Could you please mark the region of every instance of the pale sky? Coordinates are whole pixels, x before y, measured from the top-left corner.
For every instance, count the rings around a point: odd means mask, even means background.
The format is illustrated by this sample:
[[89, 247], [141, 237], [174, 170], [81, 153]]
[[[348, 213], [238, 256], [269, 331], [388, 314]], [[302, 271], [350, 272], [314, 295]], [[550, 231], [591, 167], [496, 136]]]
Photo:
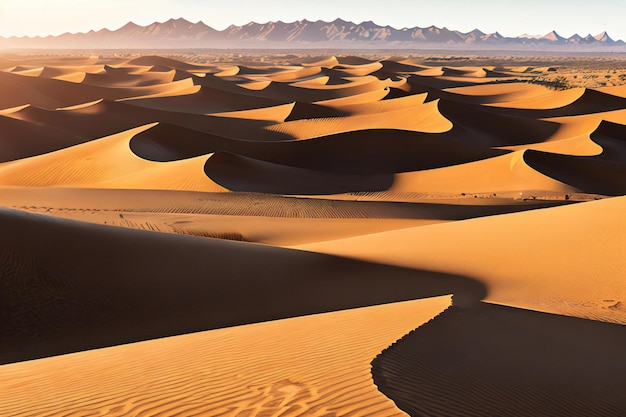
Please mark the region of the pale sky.
[[223, 29], [231, 24], [241, 25], [253, 21], [261, 23], [273, 20], [289, 22], [302, 19], [331, 21], [338, 17], [358, 23], [371, 20], [380, 25], [389, 25], [396, 28], [434, 25], [467, 32], [476, 28], [488, 33], [498, 31], [505, 36], [517, 36], [522, 34], [543, 35], [554, 29], [562, 36], [597, 34], [605, 30], [615, 39], [626, 39], [626, 0], [335, 0], [204, 0], [0, 0], [0, 36], [13, 36], [56, 35], [66, 32], [82, 32], [104, 28], [117, 29], [129, 21], [142, 25], [182, 17], [193, 22], [201, 21], [217, 29]]

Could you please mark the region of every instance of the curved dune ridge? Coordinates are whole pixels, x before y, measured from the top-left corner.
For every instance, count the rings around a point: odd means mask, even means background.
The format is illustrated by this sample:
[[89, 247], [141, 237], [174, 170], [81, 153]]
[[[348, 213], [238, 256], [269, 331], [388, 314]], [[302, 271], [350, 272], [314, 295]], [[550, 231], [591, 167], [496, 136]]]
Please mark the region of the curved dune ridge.
[[626, 342], [626, 333], [622, 326], [546, 314], [500, 306], [484, 304], [471, 310], [452, 307], [430, 322], [407, 335], [385, 351], [373, 361], [373, 375], [376, 385], [404, 411], [413, 416], [430, 415], [476, 417], [488, 415], [565, 417], [602, 416], [619, 416], [626, 407], [626, 399], [623, 395], [623, 380], [626, 364], [622, 357]]
[[[527, 212], [506, 214], [473, 219], [458, 223], [430, 225], [298, 246], [303, 249], [389, 265], [437, 271], [471, 277], [487, 286], [487, 301], [541, 311], [626, 324], [626, 310], [623, 302], [626, 298], [626, 288], [622, 272], [626, 267], [626, 258], [616, 255], [626, 248], [626, 219], [622, 216], [626, 206], [626, 197], [622, 197]], [[394, 251], [379, 251], [379, 249], [394, 244]], [[571, 235], [575, 233], [585, 237], [578, 239]], [[547, 227], [550, 233], [541, 233]]]
[[[173, 337], [5, 366], [0, 376], [0, 386], [6, 397], [0, 405], [0, 414], [16, 416], [43, 415], [66, 415], [69, 409], [62, 410], [63, 404], [70, 404], [73, 413], [87, 412], [114, 415], [216, 415], [231, 416], [254, 415], [309, 415], [400, 416], [404, 414], [387, 398], [378, 391], [372, 381], [370, 371], [370, 359], [391, 342], [406, 333], [414, 326], [429, 320], [449, 306], [450, 296], [427, 299], [302, 317]], [[77, 374], [85, 375], [77, 385], [74, 379]], [[51, 385], [51, 378], [59, 382]]]
[[376, 416], [381, 415], [483, 416], [615, 416], [626, 407], [620, 385], [626, 346], [626, 262], [626, 100], [619, 71], [600, 78], [602, 87], [563, 88], [563, 80], [597, 80], [588, 67], [575, 76], [580, 59], [566, 59], [558, 66], [544, 58], [411, 57], [224, 54], [212, 56], [182, 52], [174, 57], [107, 55], [95, 56], [3, 55], [0, 76], [0, 348], [0, 414], [13, 416], [70, 415]]

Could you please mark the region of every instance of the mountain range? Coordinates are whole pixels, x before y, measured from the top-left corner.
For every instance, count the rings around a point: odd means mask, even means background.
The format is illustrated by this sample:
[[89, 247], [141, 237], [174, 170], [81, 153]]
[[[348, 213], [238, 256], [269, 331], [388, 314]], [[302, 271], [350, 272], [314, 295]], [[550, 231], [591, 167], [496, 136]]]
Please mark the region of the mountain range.
[[0, 48], [112, 49], [153, 48], [269, 48], [383, 48], [464, 49], [482, 50], [497, 49], [586, 50], [626, 50], [626, 44], [621, 40], [614, 40], [605, 32], [594, 36], [590, 34], [583, 37], [577, 34], [566, 39], [554, 31], [542, 36], [523, 35], [516, 37], [505, 37], [498, 33], [485, 33], [477, 29], [467, 33], [434, 26], [423, 28], [418, 27], [397, 29], [389, 26], [381, 26], [369, 21], [358, 23], [337, 19], [331, 22], [301, 20], [289, 23], [280, 21], [264, 23], [252, 22], [242, 26], [232, 25], [221, 31], [212, 28], [202, 22], [193, 23], [180, 18], [143, 26], [130, 22], [116, 30], [103, 29], [84, 33], [67, 33], [57, 36], [0, 38]]

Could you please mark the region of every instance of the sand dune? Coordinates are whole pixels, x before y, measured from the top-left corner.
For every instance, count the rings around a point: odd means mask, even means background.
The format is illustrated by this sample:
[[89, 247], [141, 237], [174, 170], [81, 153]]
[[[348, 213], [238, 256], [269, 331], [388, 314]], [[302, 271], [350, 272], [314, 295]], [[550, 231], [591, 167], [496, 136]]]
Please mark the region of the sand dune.
[[163, 84], [175, 81], [177, 71], [173, 69], [166, 72], [156, 72], [148, 71], [138, 74], [120, 69], [110, 67], [106, 67], [105, 73], [86, 74], [83, 83], [93, 85], [123, 87], [132, 87]]
[[139, 128], [50, 153], [7, 163], [0, 166], [0, 181], [7, 185], [50, 186], [58, 185], [75, 186], [108, 181], [149, 168], [152, 163], [133, 156], [128, 150], [128, 142], [132, 136], [151, 126], [147, 125]]
[[131, 104], [142, 107], [158, 110], [174, 111], [183, 113], [202, 114], [230, 111], [248, 110], [252, 109], [289, 103], [289, 100], [285, 100], [273, 99], [242, 94], [235, 94], [218, 89], [205, 86], [198, 86], [201, 87], [190, 94], [173, 97], [169, 97], [165, 96], [160, 98], [148, 97], [142, 97], [131, 99]]
[[[11, 243], [11, 250], [2, 253], [3, 288], [12, 289], [3, 300], [12, 313], [2, 324], [2, 359], [4, 363], [190, 332], [376, 304], [428, 297], [456, 292], [474, 300], [482, 297], [482, 286], [465, 278], [357, 262], [330, 256], [232, 241], [124, 229], [2, 209], [3, 247]], [[386, 275], [385, 282], [378, 279], [379, 273]], [[306, 265], [323, 266], [323, 271]], [[288, 298], [276, 287], [289, 292]], [[48, 236], [39, 241], [36, 236]]]
[[389, 188], [394, 178], [388, 175], [360, 175], [324, 172], [280, 165], [251, 159], [228, 153], [215, 153], [207, 161], [205, 165], [205, 172], [210, 179], [227, 189], [234, 191], [255, 192], [277, 194], [336, 194], [352, 192], [383, 191]]
[[0, 56], [0, 357], [1, 415], [318, 415], [499, 415], [595, 416], [616, 415], [626, 406], [620, 388], [626, 317], [624, 283], [626, 164], [626, 96], [618, 72], [589, 87], [599, 69], [573, 67], [589, 60], [574, 56], [555, 66], [547, 57], [496, 58], [413, 55], [409, 57], [282, 54], [260, 56], [258, 51], [180, 52], [174, 57], [104, 53], [99, 56], [28, 55]]
[[[435, 135], [412, 131], [384, 129], [358, 130], [295, 141], [274, 141], [232, 140], [172, 125], [160, 124], [135, 135], [131, 142], [131, 147], [138, 156], [154, 161], [170, 161], [212, 153], [219, 150], [273, 163], [308, 169], [357, 174], [382, 174], [434, 168], [473, 161], [503, 154], [508, 151], [480, 147], [454, 138], [442, 138]], [[314, 160], [310, 155], [317, 155]]]
[[564, 201], [542, 201], [513, 202], [503, 199], [485, 204], [472, 204], [402, 203], [383, 201], [360, 201], [293, 198], [254, 193], [205, 193], [201, 192], [99, 188], [86, 189], [76, 188], [52, 188], [2, 187], [0, 195], [0, 203], [11, 208], [71, 219], [135, 229], [227, 239], [284, 246], [336, 239], [389, 230], [521, 211], [564, 204]]
[[267, 127], [270, 130], [275, 130], [289, 135], [296, 139], [305, 139], [338, 133], [364, 129], [399, 129], [403, 130], [430, 133], [442, 133], [452, 129], [452, 123], [440, 114], [437, 108], [437, 101], [433, 101], [426, 104], [405, 109], [373, 113], [364, 115], [323, 119], [303, 120], [292, 121]]
[[345, 111], [347, 106], [356, 106], [369, 104], [373, 103], [377, 105], [381, 103], [381, 100], [388, 96], [391, 89], [387, 87], [379, 90], [375, 90], [361, 94], [357, 94], [350, 96], [314, 102], [314, 104], [331, 107], [332, 108], [338, 108]]
[[622, 377], [626, 369], [622, 356], [626, 343], [626, 333], [622, 326], [533, 312], [494, 305], [483, 304], [474, 309], [451, 308], [434, 320], [406, 336], [376, 358], [373, 364], [374, 380], [378, 387], [403, 410], [411, 415], [473, 416], [495, 415], [588, 416], [620, 415], [626, 406], [623, 390]]
[[[477, 219], [452, 224], [435, 225], [380, 233], [346, 239], [298, 246], [303, 249], [386, 264], [451, 273], [476, 279], [488, 287], [487, 301], [535, 310], [586, 318], [599, 319], [622, 324], [626, 323], [626, 311], [622, 306], [626, 292], [620, 272], [626, 267], [624, 258], [615, 254], [626, 246], [625, 222], [622, 215], [626, 201], [624, 197], [567, 206]], [[379, 247], [387, 247], [396, 241], [395, 251], [378, 251]], [[549, 225], [550, 233], [537, 237]]]
[[83, 139], [77, 134], [69, 132], [53, 127], [16, 119], [8, 115], [0, 115], [0, 161], [4, 162], [53, 151], [83, 142]]
[[272, 107], [268, 107], [256, 109], [226, 112], [221, 112], [208, 114], [212, 116], [248, 120], [259, 120], [277, 123], [284, 122], [291, 113], [295, 104], [295, 103], [281, 105]]
[[[272, 108], [246, 112], [242, 114], [225, 113], [207, 117], [203, 115], [183, 115], [179, 113], [144, 109], [130, 105], [125, 102], [98, 101], [57, 110], [48, 110], [31, 106], [13, 109], [0, 117], [0, 121], [5, 127], [1, 134], [5, 138], [2, 145], [12, 150], [3, 156], [4, 160], [12, 160], [42, 154], [117, 133], [157, 121], [178, 123], [177, 125], [232, 138], [247, 138], [251, 129], [258, 129], [259, 135], [254, 137], [260, 140], [281, 140], [290, 138], [279, 133], [259, 129], [273, 122], [264, 119], [282, 119], [291, 105], [285, 105], [285, 108]], [[22, 121], [28, 123], [21, 123], [10, 119]], [[246, 115], [251, 118], [240, 119]]]
[[626, 193], [626, 168], [624, 164], [626, 153], [623, 147], [623, 136], [626, 131], [625, 126], [606, 121], [602, 121], [600, 125], [589, 135], [591, 140], [601, 148], [601, 152], [595, 156], [581, 155], [564, 155], [536, 150], [529, 150], [524, 159], [539, 171], [553, 178], [558, 179], [571, 185], [580, 190], [597, 192], [602, 194], [619, 196]]
[[[539, 103], [545, 102], [546, 108], [553, 108], [560, 107], [569, 104], [579, 98], [583, 93], [585, 89], [575, 89], [562, 92], [556, 92], [547, 90], [540, 86], [529, 84], [522, 84], [513, 83], [509, 84], [500, 84], [478, 85], [444, 89], [445, 92], [452, 93], [456, 96], [456, 100], [471, 103], [490, 105], [501, 103], [524, 103], [528, 105], [520, 108], [543, 108]], [[533, 107], [531, 103], [536, 103], [537, 107]], [[517, 107], [512, 105], [510, 107]]]
[[441, 101], [439, 107], [443, 116], [450, 120], [454, 128], [453, 133], [459, 132], [455, 136], [466, 138], [467, 141], [479, 142], [486, 146], [499, 147], [534, 143], [552, 139], [559, 128], [559, 123], [538, 119], [531, 119], [492, 112], [484, 106], [464, 103], [462, 104], [451, 101]]
[[403, 83], [401, 81], [395, 82], [388, 79], [380, 80], [374, 76], [365, 76], [363, 77], [342, 77], [338, 78], [339, 83], [328, 84], [326, 78], [324, 83], [314, 82], [307, 80], [296, 83], [286, 84], [272, 83], [265, 89], [258, 91], [262, 96], [276, 98], [286, 100], [294, 100], [304, 102], [314, 102], [331, 99], [336, 99], [380, 90]]
[[216, 184], [203, 173], [206, 157], [199, 157], [165, 163], [157, 163], [141, 159], [129, 152], [129, 142], [134, 135], [152, 126], [148, 125], [114, 135], [50, 153], [0, 165], [0, 184], [6, 185], [39, 187], [46, 186], [124, 188], [149, 189], [169, 189], [222, 192], [227, 190]]
[[[489, 193], [501, 194], [518, 192], [525, 193], [530, 199], [535, 192], [544, 191], [563, 193], [570, 193], [578, 191], [578, 189], [543, 174], [528, 164], [526, 151], [522, 150], [500, 156], [478, 161], [447, 167], [399, 174], [395, 175], [393, 185], [389, 188], [389, 192], [412, 192], [431, 193], [442, 192], [462, 194]], [[495, 171], [499, 175], [493, 175]]]
[[133, 65], [131, 66], [149, 67], [153, 67], [157, 66], [182, 70], [187, 71], [205, 71], [209, 68], [205, 66], [188, 63], [175, 59], [159, 56], [149, 55], [145, 55], [122, 63], [124, 66]]
[[27, 104], [53, 109], [93, 101], [102, 98], [112, 100], [155, 96], [180, 93], [193, 87], [192, 79], [186, 79], [151, 86], [129, 87], [120, 88], [93, 86], [49, 78], [33, 77], [27, 77], [5, 72], [0, 72], [0, 83], [6, 91], [0, 103], [0, 107], [4, 108]]
[[[192, 413], [206, 415], [273, 415], [287, 412], [302, 415], [402, 416], [394, 403], [377, 390], [371, 379], [370, 362], [379, 351], [414, 327], [430, 319], [446, 308], [450, 301], [449, 296], [296, 318], [180, 336], [5, 366], [0, 377], [0, 387], [7, 396], [0, 406], [0, 413], [14, 415], [63, 415], [69, 412], [106, 412], [127, 415]], [[80, 384], [73, 383], [76, 373], [84, 375]], [[50, 378], [58, 379], [59, 383], [50, 386]], [[67, 404], [64, 410], [59, 410], [59, 404]]]
[[329, 57], [320, 57], [319, 59], [307, 60], [303, 60], [302, 62], [302, 66], [307, 67], [312, 66], [316, 66], [332, 68], [333, 66], [338, 65], [339, 61], [338, 61], [337, 57], [333, 56]]

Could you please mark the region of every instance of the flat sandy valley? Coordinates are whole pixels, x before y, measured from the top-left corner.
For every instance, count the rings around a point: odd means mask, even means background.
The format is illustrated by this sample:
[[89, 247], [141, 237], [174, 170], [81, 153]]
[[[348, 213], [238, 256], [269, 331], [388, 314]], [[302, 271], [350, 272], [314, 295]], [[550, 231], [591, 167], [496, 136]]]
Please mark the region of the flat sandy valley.
[[626, 58], [609, 56], [485, 58], [480, 56], [295, 53], [265, 55], [246, 53], [203, 54], [0, 55], [0, 416], [318, 416], [626, 416]]

